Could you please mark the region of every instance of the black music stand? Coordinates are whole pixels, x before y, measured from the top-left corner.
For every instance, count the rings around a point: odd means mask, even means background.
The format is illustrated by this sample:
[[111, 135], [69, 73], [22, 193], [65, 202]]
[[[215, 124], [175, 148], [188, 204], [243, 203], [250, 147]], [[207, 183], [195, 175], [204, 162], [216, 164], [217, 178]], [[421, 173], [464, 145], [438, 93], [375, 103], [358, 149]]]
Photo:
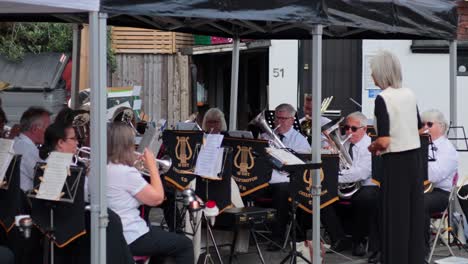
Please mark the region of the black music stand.
[[178, 192], [186, 189], [194, 178], [193, 170], [197, 154], [200, 148], [199, 144], [203, 141], [203, 131], [164, 130], [162, 136], [163, 143], [165, 154], [169, 155], [173, 163], [172, 167], [170, 169], [164, 176], [165, 187], [173, 188], [168, 193], [173, 195], [174, 202], [169, 210], [172, 209], [173, 219], [173, 226], [169, 226], [169, 219], [166, 220], [169, 230], [173, 229], [173, 230], [178, 231], [183, 230], [183, 221], [186, 211], [184, 207], [180, 212], [176, 203], [182, 203], [182, 198], [178, 197]]
[[298, 204], [296, 200], [297, 191], [294, 187], [294, 184], [290, 184], [296, 179], [300, 179], [302, 173], [306, 170], [317, 169], [321, 169], [321, 163], [304, 163], [306, 164], [292, 165], [285, 165], [278, 169], [289, 172], [290, 182], [289, 186], [291, 198], [291, 218], [292, 216], [291, 225], [291, 241], [292, 245], [289, 253], [281, 262], [281, 264], [286, 263], [288, 259], [290, 259], [289, 263], [296, 263], [298, 257], [302, 259], [307, 263], [311, 264], [311, 262], [304, 257], [301, 253], [297, 251], [296, 244], [296, 226], [297, 222], [296, 215]]
[[[228, 147], [223, 147], [223, 153], [221, 169], [217, 176], [219, 177], [219, 180], [211, 178], [198, 175], [202, 180], [201, 182], [197, 181], [195, 192], [202, 200], [206, 202], [210, 199], [210, 193], [220, 193], [218, 188], [215, 188], [218, 181], [221, 184], [228, 182], [229, 184], [229, 202], [230, 200], [230, 175], [232, 164], [231, 165], [232, 159], [228, 157], [232, 156], [232, 148]], [[210, 225], [209, 222], [209, 218], [204, 214], [203, 218], [204, 218], [206, 225], [206, 252], [204, 262], [205, 264], [209, 262], [214, 263], [214, 262], [209, 251], [210, 248], [209, 241], [210, 238], [217, 255], [219, 262], [222, 264], [223, 262]], [[210, 192], [210, 186], [214, 189]], [[213, 184], [208, 184], [213, 181]], [[199, 148], [200, 144], [196, 147]], [[194, 159], [198, 159], [198, 155], [197, 157]], [[215, 186], [212, 185], [215, 184]]]
[[[46, 200], [38, 198], [37, 195], [47, 163], [42, 162], [38, 162], [35, 167], [34, 188], [28, 193], [28, 197], [32, 198], [33, 208], [31, 216], [34, 222], [44, 234], [47, 241], [44, 245], [44, 259], [43, 263], [47, 263], [54, 264], [54, 243], [61, 246], [64, 246], [78, 237], [85, 234], [84, 213], [84, 188], [83, 167], [73, 165], [69, 167], [70, 175], [67, 176], [62, 191], [62, 196], [56, 200]], [[54, 222], [54, 218], [60, 218], [60, 216], [66, 216], [73, 220], [77, 223], [75, 225], [68, 221]], [[59, 229], [66, 232], [75, 230], [72, 229], [83, 230], [77, 235], [67, 234], [63, 235], [56, 232]], [[49, 260], [48, 252], [50, 252], [50, 263]]]
[[0, 225], [4, 228], [6, 233], [8, 233], [14, 225], [15, 221], [15, 216], [21, 214], [25, 213], [23, 204], [24, 200], [24, 194], [20, 187], [20, 173], [21, 155], [14, 155], [14, 156], [10, 163], [5, 175], [3, 182], [0, 187]]

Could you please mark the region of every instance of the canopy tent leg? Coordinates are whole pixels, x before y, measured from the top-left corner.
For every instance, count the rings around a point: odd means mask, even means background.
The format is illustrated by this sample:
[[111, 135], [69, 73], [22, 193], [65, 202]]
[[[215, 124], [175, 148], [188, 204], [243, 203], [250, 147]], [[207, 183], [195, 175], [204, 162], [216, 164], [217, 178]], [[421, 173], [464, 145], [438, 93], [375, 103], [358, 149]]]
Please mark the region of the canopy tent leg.
[[72, 59], [72, 73], [71, 90], [70, 99], [71, 105], [69, 106], [73, 109], [77, 109], [78, 105], [79, 89], [79, 78], [80, 66], [81, 34], [81, 30], [82, 26], [79, 24], [73, 24], [73, 36]]
[[106, 102], [107, 87], [106, 83], [107, 65], [106, 57], [107, 43], [107, 13], [90, 12], [89, 24], [90, 32], [90, 58], [89, 69], [91, 93], [91, 175], [89, 183], [93, 188], [90, 188], [91, 196], [91, 264], [106, 264], [106, 234], [107, 220], [106, 185], [107, 141]]
[[[321, 128], [320, 124], [321, 118], [320, 105], [321, 107], [322, 73], [322, 39], [323, 25], [315, 25], [311, 31], [312, 37], [312, 97], [312, 130], [311, 134], [313, 135], [311, 144], [312, 152], [312, 163], [321, 163], [321, 137], [317, 135], [321, 135]], [[320, 251], [320, 195], [321, 191], [320, 178], [320, 170], [316, 169], [313, 172], [313, 185], [311, 189], [311, 193], [313, 198], [313, 214], [312, 225], [313, 233], [312, 237], [313, 243], [313, 264], [321, 264], [322, 262]]]
[[[457, 126], [458, 121], [457, 120], [457, 70], [458, 72], [457, 65], [457, 42], [457, 40], [450, 41], [450, 51], [449, 68], [450, 74], [449, 72], [450, 92], [450, 122], [451, 126]], [[455, 128], [454, 133], [456, 133], [456, 129]]]
[[231, 84], [230, 105], [229, 128], [229, 130], [237, 130], [237, 114], [238, 92], [238, 85], [239, 63], [239, 37], [235, 36], [233, 39], [232, 61], [231, 74]]

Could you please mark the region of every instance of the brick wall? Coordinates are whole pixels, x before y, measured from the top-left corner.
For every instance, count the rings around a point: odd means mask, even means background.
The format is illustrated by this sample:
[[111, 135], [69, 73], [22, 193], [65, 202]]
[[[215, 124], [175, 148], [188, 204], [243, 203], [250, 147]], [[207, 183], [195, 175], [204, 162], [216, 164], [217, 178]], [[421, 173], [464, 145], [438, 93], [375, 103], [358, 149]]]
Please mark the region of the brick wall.
[[459, 18], [457, 38], [459, 40], [468, 40], [468, 1], [464, 0], [465, 1], [459, 1], [458, 6], [458, 12]]

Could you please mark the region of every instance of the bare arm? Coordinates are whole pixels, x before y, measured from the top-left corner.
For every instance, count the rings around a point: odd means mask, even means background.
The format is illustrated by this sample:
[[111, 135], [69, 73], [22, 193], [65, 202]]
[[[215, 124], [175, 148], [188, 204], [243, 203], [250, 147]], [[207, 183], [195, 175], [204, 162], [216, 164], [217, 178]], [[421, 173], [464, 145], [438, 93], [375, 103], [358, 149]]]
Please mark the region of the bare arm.
[[150, 175], [150, 184], [146, 185], [142, 190], [135, 195], [138, 200], [143, 203], [150, 206], [156, 206], [160, 205], [163, 201], [165, 196], [164, 191], [160, 177], [159, 171], [156, 162], [156, 160], [153, 153], [146, 148], [143, 155], [143, 159], [145, 166], [148, 170]]

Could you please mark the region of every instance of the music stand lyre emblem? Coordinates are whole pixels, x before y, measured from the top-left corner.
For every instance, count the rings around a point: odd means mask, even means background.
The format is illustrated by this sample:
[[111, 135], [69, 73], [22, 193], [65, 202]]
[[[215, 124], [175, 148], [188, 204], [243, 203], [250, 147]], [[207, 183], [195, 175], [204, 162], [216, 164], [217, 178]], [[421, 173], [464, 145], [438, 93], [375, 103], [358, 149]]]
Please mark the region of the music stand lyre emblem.
[[[312, 170], [305, 170], [303, 174], [303, 180], [305, 184], [306, 182], [306, 188], [308, 192], [310, 192], [313, 182], [311, 173], [312, 175]], [[324, 176], [323, 169], [320, 169], [320, 182], [323, 182], [324, 178]]]
[[251, 152], [252, 147], [241, 146], [237, 146], [238, 151], [237, 152], [234, 158], [234, 166], [239, 170], [236, 174], [243, 176], [250, 176], [249, 170], [253, 168], [255, 164], [255, 161], [253, 156]]
[[189, 141], [188, 143], [189, 137], [181, 137], [177, 136], [176, 139], [177, 139], [177, 143], [175, 149], [175, 153], [176, 157], [179, 162], [178, 165], [179, 168], [186, 168], [190, 165], [187, 161], [191, 159], [193, 153]]

